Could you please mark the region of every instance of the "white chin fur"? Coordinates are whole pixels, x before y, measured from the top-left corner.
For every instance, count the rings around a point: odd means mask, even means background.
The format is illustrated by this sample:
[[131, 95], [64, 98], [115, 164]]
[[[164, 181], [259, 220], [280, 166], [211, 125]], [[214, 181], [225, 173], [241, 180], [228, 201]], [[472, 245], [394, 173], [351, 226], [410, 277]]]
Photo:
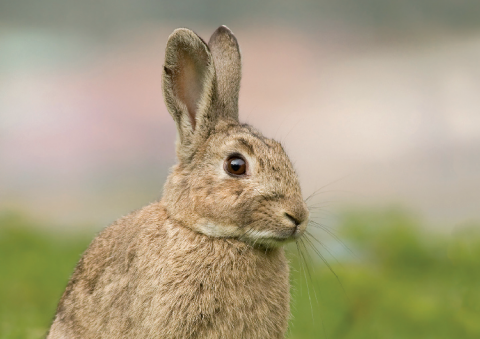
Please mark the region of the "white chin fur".
[[231, 225], [221, 225], [209, 222], [205, 222], [198, 225], [198, 229], [201, 233], [211, 237], [235, 237], [240, 236], [242, 232], [240, 231], [238, 227]]
[[210, 222], [205, 222], [198, 225], [198, 229], [201, 233], [211, 237], [222, 238], [235, 237], [239, 237], [243, 241], [247, 242], [253, 245], [264, 245], [270, 247], [278, 247], [283, 245], [286, 241], [278, 240], [278, 234], [272, 231], [268, 230], [251, 230], [246, 233], [244, 231], [233, 225], [223, 225]]
[[287, 240], [286, 238], [284, 241], [278, 239], [278, 235], [274, 232], [267, 230], [262, 230], [260, 231], [256, 230], [252, 231], [245, 235], [245, 239], [254, 246], [257, 245], [262, 245], [270, 248], [283, 246]]

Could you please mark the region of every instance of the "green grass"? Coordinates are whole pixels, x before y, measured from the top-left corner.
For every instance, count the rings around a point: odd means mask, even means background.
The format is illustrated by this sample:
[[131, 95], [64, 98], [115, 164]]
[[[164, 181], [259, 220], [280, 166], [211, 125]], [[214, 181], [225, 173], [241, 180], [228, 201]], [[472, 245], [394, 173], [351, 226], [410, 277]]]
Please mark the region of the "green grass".
[[[416, 220], [403, 213], [393, 210], [376, 213], [346, 213], [342, 218], [340, 233], [354, 253], [340, 264], [333, 259], [328, 259], [338, 276], [339, 280], [322, 264], [311, 265], [311, 279], [305, 275], [297, 257], [292, 259], [296, 270], [293, 274], [294, 296], [294, 307], [290, 338], [393, 338], [480, 338], [480, 231], [474, 224], [451, 236], [442, 236], [438, 234], [426, 233]], [[310, 286], [311, 307], [307, 292], [307, 282]], [[315, 237], [320, 240], [322, 233]]]
[[[480, 338], [480, 234], [478, 225], [470, 225], [449, 236], [425, 232], [417, 220], [404, 213], [392, 210], [376, 212], [352, 212], [343, 214], [337, 233], [350, 251], [326, 232], [314, 232], [315, 238], [326, 243], [337, 259], [332, 258], [326, 249], [311, 239], [321, 254], [325, 256], [338, 278], [331, 272], [314, 251], [302, 248], [303, 258], [294, 246], [289, 246], [288, 251], [292, 266], [292, 318], [288, 339], [321, 338], [423, 338]], [[0, 219], [0, 338], [41, 338], [47, 330], [55, 312], [56, 304], [78, 259], [94, 235], [84, 233], [65, 235], [42, 231], [31, 222], [11, 214], [1, 214]]]
[[0, 216], [0, 338], [22, 338], [43, 338], [55, 314], [56, 305], [81, 254], [88, 245], [91, 236], [80, 235], [76, 236], [55, 235], [49, 232], [42, 232], [31, 223], [15, 215], [5, 214]]

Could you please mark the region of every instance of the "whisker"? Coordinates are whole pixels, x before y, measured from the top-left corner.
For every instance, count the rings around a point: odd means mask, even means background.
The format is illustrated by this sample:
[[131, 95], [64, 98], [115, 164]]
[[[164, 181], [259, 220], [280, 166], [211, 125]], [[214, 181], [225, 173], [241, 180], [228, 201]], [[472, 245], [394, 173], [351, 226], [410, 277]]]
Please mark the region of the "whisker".
[[325, 206], [317, 206], [319, 207], [314, 206], [313, 207], [309, 207], [309, 209], [312, 213], [310, 214], [315, 215], [315, 218], [317, 218], [322, 215], [325, 215], [339, 220], [340, 216], [338, 213], [332, 211], [325, 208]]
[[[311, 242], [307, 242], [311, 247], [313, 250], [320, 258], [331, 272], [333, 274], [340, 285], [345, 294], [346, 294], [346, 291], [338, 276], [326, 259], [321, 253]], [[306, 237], [305, 239], [307, 239]]]
[[311, 198], [318, 194], [318, 192], [319, 192], [326, 187], [327, 187], [342, 180], [343, 180], [351, 175], [352, 174], [348, 174], [346, 175], [345, 175], [321, 187], [316, 190], [305, 199], [305, 203], [306, 202]]
[[318, 228], [322, 229], [337, 241], [351, 254], [356, 257], [358, 256], [347, 246], [333, 230], [327, 226], [314, 221], [315, 220], [310, 220], [309, 222], [316, 226]]
[[316, 242], [322, 246], [333, 259], [342, 267], [344, 266], [340, 263], [340, 262], [332, 253], [326, 244], [322, 242], [313, 236], [314, 235], [307, 231], [305, 233], [305, 240], [309, 242], [310, 242], [311, 246], [314, 247], [314, 245], [312, 241], [307, 237], [309, 237], [313, 238]]
[[310, 212], [315, 212], [320, 211], [325, 212], [329, 211], [325, 208], [330, 208], [330, 205], [327, 203], [322, 203], [324, 204], [308, 205], [307, 206]]
[[286, 141], [286, 140], [289, 135], [297, 126], [303, 119], [304, 121], [305, 116], [302, 116], [301, 118], [297, 120], [297, 121], [291, 128], [287, 133], [284, 137], [283, 135], [282, 141]]
[[[310, 308], [311, 306], [311, 311], [312, 321], [314, 321], [313, 311], [313, 307], [309, 290], [309, 287], [307, 278], [304, 265], [303, 264], [304, 259], [305, 260], [301, 251], [299, 245], [298, 241], [294, 242], [296, 243], [297, 249], [301, 258], [300, 260], [305, 279], [307, 289], [307, 293], [309, 298]], [[301, 260], [303, 259], [303, 261]]]
[[[247, 228], [243, 233], [244, 234], [241, 234], [239, 238], [241, 239], [248, 240], [248, 234], [252, 232], [255, 226], [256, 225], [252, 225], [253, 223], [253, 222], [249, 224], [247, 224], [247, 226], [251, 226]], [[254, 243], [252, 246], [254, 247]]]
[[327, 225], [318, 223], [311, 219], [309, 222], [308, 226], [309, 228], [312, 227], [323, 230], [324, 231], [328, 233], [329, 232], [333, 233], [330, 235], [333, 237], [337, 236], [339, 235], [335, 234], [335, 229], [331, 228], [333, 227], [328, 227]]
[[[305, 263], [313, 288], [314, 295], [318, 306], [319, 303], [313, 283], [312, 275], [311, 275], [307, 260], [305, 260]], [[314, 262], [313, 261], [308, 250], [305, 245], [303, 241], [303, 239], [298, 239], [300, 240], [300, 244], [303, 245], [304, 251], [305, 249], [304, 260], [305, 258], [305, 254], [307, 255], [310, 260], [310, 262]]]
[[334, 201], [330, 200], [324, 200], [321, 202], [316, 202], [318, 203], [311, 205], [313, 204], [308, 204], [308, 201], [305, 200], [305, 204], [306, 202], [308, 206], [312, 208], [323, 207], [328, 206]]
[[[310, 274], [310, 277], [312, 285], [315, 298], [319, 310], [321, 309], [320, 304], [318, 300], [314, 283], [312, 278]], [[311, 261], [313, 261], [310, 256], [310, 254], [303, 240], [304, 239], [299, 239], [304, 249], [306, 254], [307, 254]], [[327, 332], [326, 334], [325, 324], [320, 314], [320, 320], [325, 337], [328, 337]], [[307, 262], [306, 263], [307, 265]]]
[[278, 125], [277, 130], [276, 130], [274, 135], [274, 139], [276, 139], [281, 126], [282, 126], [287, 119], [291, 114], [291, 112], [286, 113], [288, 114], [284, 114], [284, 116], [280, 124]]

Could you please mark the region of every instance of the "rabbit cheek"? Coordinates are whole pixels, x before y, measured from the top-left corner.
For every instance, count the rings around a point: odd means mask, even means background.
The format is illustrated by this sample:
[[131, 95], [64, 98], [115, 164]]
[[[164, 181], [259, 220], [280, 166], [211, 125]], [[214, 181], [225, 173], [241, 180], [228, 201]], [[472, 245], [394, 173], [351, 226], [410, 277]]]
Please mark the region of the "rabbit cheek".
[[203, 180], [193, 187], [192, 191], [195, 192], [194, 205], [194, 213], [200, 217], [199, 223], [195, 226], [199, 232], [212, 237], [237, 237], [241, 232], [241, 224], [245, 219], [242, 214], [242, 210], [245, 206], [239, 198], [245, 191], [243, 185], [235, 180], [228, 182], [215, 180], [214, 178], [208, 177]]

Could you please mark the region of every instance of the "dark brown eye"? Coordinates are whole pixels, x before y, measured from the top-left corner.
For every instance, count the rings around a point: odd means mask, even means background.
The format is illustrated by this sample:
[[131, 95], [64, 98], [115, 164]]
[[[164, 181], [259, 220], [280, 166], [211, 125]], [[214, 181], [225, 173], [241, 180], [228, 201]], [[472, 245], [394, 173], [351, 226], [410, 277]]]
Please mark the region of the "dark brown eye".
[[228, 173], [235, 175], [244, 175], [246, 171], [246, 164], [245, 160], [238, 156], [233, 156], [226, 160], [225, 169]]

